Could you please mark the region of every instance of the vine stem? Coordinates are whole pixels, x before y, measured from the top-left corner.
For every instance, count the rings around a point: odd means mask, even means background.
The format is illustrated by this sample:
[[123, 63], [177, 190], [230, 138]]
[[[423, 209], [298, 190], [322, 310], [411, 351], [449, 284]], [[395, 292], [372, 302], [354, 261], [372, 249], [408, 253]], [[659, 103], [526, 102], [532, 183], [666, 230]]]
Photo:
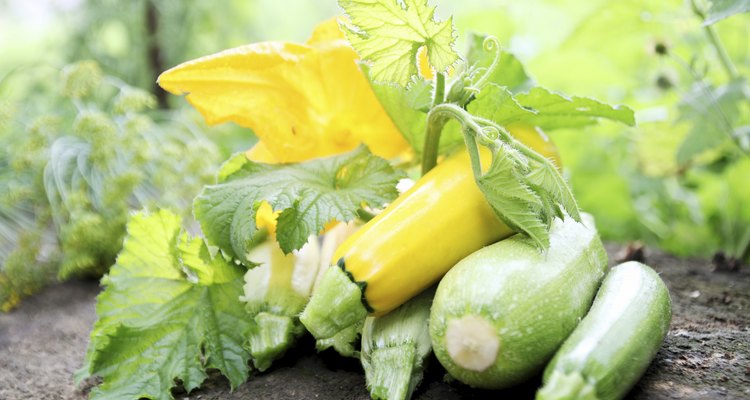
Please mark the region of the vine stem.
[[464, 128], [463, 131], [464, 139], [470, 158], [472, 170], [475, 178], [476, 179], [480, 178], [482, 173], [481, 162], [479, 152], [475, 137], [469, 133], [469, 129]]
[[[482, 134], [483, 130], [481, 124], [494, 128], [502, 138], [502, 141], [506, 143], [512, 143], [514, 148], [518, 149], [522, 154], [530, 159], [543, 163], [550, 162], [548, 160], [515, 138], [497, 124], [490, 120], [474, 116], [464, 109], [454, 104], [449, 103], [445, 103], [436, 106], [429, 111], [428, 116], [428, 126], [435, 124], [438, 120], [443, 125], [446, 123], [448, 118], [454, 118], [470, 131], [476, 132], [473, 136]], [[423, 162], [423, 168], [427, 159], [425, 156]], [[437, 133], [439, 139], [439, 130]], [[433, 160], [433, 167], [435, 161]]]
[[[726, 49], [718, 36], [713, 26], [704, 24], [703, 28], [709, 41], [716, 51], [720, 61], [730, 80], [735, 80], [741, 78], [737, 70], [727, 52]], [[706, 16], [704, 11], [700, 9], [695, 0], [690, 0], [691, 7], [694, 14], [701, 19], [705, 20]]]
[[704, 29], [709, 40], [712, 44], [717, 52], [720, 61], [726, 72], [731, 80], [736, 80], [740, 77], [738, 72], [736, 68], [732, 62], [726, 50], [715, 31], [712, 25], [706, 25]]
[[432, 107], [434, 107], [445, 102], [445, 74], [439, 71], [436, 75], [435, 89], [433, 95]]
[[432, 107], [428, 114], [427, 119], [425, 138], [425, 142], [423, 147], [422, 164], [422, 175], [424, 175], [432, 169], [437, 163], [440, 136], [447, 119], [442, 116], [432, 113], [434, 109], [444, 103], [445, 99], [445, 75], [442, 73], [436, 73], [435, 89], [433, 95]]
[[[470, 156], [472, 168], [475, 177], [479, 178], [482, 172], [481, 163], [478, 146], [476, 142], [476, 136], [482, 132], [482, 127], [476, 122], [475, 117], [462, 108], [454, 104], [448, 103], [443, 103], [433, 107], [428, 114], [428, 127], [433, 126], [440, 126], [436, 132], [428, 129], [428, 134], [427, 141], [433, 141], [437, 143], [439, 139], [440, 132], [449, 118], [453, 118], [462, 124], [462, 129], [466, 146]], [[437, 151], [432, 158], [423, 157], [423, 174], [430, 170], [436, 163]], [[437, 150], [436, 144], [435, 149]]]

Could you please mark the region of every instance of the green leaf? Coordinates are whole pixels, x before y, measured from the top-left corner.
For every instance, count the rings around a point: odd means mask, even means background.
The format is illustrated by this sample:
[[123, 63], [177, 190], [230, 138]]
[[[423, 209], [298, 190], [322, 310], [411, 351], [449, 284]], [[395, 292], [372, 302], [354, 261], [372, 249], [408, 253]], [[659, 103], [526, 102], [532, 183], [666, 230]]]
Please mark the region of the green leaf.
[[485, 196], [498, 217], [512, 229], [527, 234], [541, 249], [549, 246], [549, 225], [552, 219], [552, 215], [545, 202], [525, 181], [523, 168], [513, 161], [512, 157], [507, 157], [504, 151], [494, 153], [492, 163], [486, 173], [477, 179], [477, 184]]
[[[245, 263], [251, 263], [246, 254], [253, 244], [256, 232], [255, 213], [263, 200], [271, 205], [274, 211], [282, 211], [278, 218], [276, 235], [281, 248], [286, 253], [301, 248], [311, 235], [318, 234], [328, 222], [335, 220], [342, 222], [357, 218], [357, 210], [366, 205], [375, 208], [381, 207], [397, 197], [396, 184], [402, 175], [391, 167], [388, 162], [371, 154], [366, 148], [361, 147], [351, 152], [337, 156], [290, 165], [269, 165], [256, 163], [246, 159], [243, 165], [219, 184], [205, 187], [194, 203], [194, 213], [210, 243], [220, 248], [233, 258]], [[236, 157], [231, 160], [234, 169]]]
[[426, 47], [430, 64], [438, 71], [446, 71], [448, 67], [459, 59], [453, 48], [455, 36], [451, 18], [442, 22], [434, 20], [434, 7], [429, 7], [426, 0], [403, 0], [403, 5], [397, 0], [339, 0], [339, 4], [351, 20], [351, 24], [342, 24], [348, 39], [362, 59], [372, 63], [371, 73], [375, 81], [396, 83], [405, 86], [413, 76], [418, 76], [417, 61], [417, 53], [422, 46]]
[[740, 13], [750, 12], [750, 0], [713, 0], [712, 5], [704, 22], [704, 25], [711, 25], [721, 20]]
[[[528, 76], [522, 63], [512, 54], [508, 52], [502, 51], [499, 58], [498, 65], [491, 74], [488, 81], [502, 87], [506, 87], [511, 92], [516, 93], [530, 89], [533, 85], [533, 80]], [[476, 75], [481, 75], [492, 63], [495, 57], [495, 52], [484, 49], [484, 42], [487, 37], [486, 35], [470, 34], [469, 39], [469, 47], [467, 53], [467, 64], [477, 71]]]
[[567, 212], [575, 221], [580, 221], [580, 213], [575, 198], [567, 184], [558, 172], [553, 164], [533, 161], [527, 178], [532, 187], [538, 187], [537, 194], [544, 193], [548, 196], [551, 201], [553, 209], [556, 210], [556, 215], [564, 220], [563, 210]]
[[[374, 82], [368, 72], [370, 68], [363, 66], [365, 73], [370, 79], [370, 84], [379, 101], [391, 119], [420, 159], [423, 151], [425, 140], [427, 113], [431, 107], [432, 97], [432, 83], [421, 78], [414, 79], [411, 84], [406, 87], [402, 87], [392, 83], [382, 83]], [[463, 137], [459, 124], [447, 124], [443, 130], [439, 150], [439, 154], [446, 154], [458, 145], [463, 144]]]
[[554, 93], [540, 87], [535, 87], [525, 93], [513, 94], [507, 89], [494, 84], [488, 84], [477, 96], [468, 108], [471, 113], [491, 120], [500, 125], [506, 125], [517, 122], [521, 122], [547, 129], [579, 127], [596, 123], [600, 117], [621, 122], [631, 126], [635, 124], [634, 114], [632, 110], [626, 107], [608, 105], [589, 98], [579, 97], [568, 97]]
[[[407, 87], [403, 87], [390, 83], [380, 83], [370, 80], [371, 86], [376, 96], [386, 112], [404, 137], [417, 154], [421, 154], [424, 144], [426, 121], [426, 114], [431, 104], [431, 98], [432, 84], [424, 79], [419, 78]], [[371, 78], [368, 72], [369, 68], [363, 65], [366, 77]]]
[[116, 263], [103, 281], [106, 288], [97, 300], [97, 314], [99, 318], [92, 331], [83, 375], [101, 376], [104, 382], [92, 391], [92, 399], [136, 399], [141, 398], [172, 399], [170, 391], [177, 378], [188, 392], [200, 385], [206, 377], [206, 368], [218, 368], [229, 380], [233, 388], [247, 380], [249, 353], [244, 344], [250, 322], [238, 299], [242, 292], [242, 269], [227, 262], [222, 257], [212, 257], [202, 239], [180, 234], [181, 219], [170, 212], [162, 210], [153, 214], [140, 213], [133, 215], [128, 224], [128, 234]]
[[533, 112], [525, 108], [516, 100], [511, 91], [506, 88], [490, 83], [481, 90], [473, 101], [468, 106], [468, 111], [473, 115], [488, 119], [499, 125], [504, 126], [514, 122], [531, 120], [530, 119], [535, 117]]
[[677, 163], [683, 165], [703, 152], [717, 147], [728, 140], [734, 132], [733, 127], [740, 118], [740, 104], [750, 99], [750, 91], [745, 80], [738, 80], [719, 87], [712, 87], [698, 82], [683, 98], [678, 106], [681, 121], [689, 121], [692, 127], [677, 151]]
[[569, 97], [555, 93], [541, 87], [536, 87], [525, 93], [521, 93], [517, 95], [518, 102], [535, 113], [536, 117], [529, 122], [533, 125], [548, 129], [574, 127], [596, 123], [598, 118], [602, 118], [620, 122], [633, 127], [635, 123], [634, 113], [630, 108], [623, 106], [612, 106], [590, 98], [573, 96]]

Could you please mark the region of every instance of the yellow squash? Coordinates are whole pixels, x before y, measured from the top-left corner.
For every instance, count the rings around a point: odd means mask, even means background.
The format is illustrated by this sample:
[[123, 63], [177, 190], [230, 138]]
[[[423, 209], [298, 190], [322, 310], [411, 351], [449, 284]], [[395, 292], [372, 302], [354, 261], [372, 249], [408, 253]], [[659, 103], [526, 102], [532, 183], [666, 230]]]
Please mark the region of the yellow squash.
[[[424, 176], [410, 189], [348, 239], [337, 249], [333, 259], [340, 268], [329, 268], [301, 317], [302, 322], [319, 341], [333, 340], [320, 348], [332, 345], [340, 350], [334, 337], [344, 330], [352, 330], [366, 314], [377, 315], [388, 313], [436, 282], [458, 261], [480, 248], [510, 235], [514, 232], [497, 218], [475, 183], [468, 153], [463, 151], [445, 160]], [[560, 165], [558, 152], [540, 130], [525, 126], [510, 126], [509, 130], [519, 140]], [[490, 152], [483, 149], [480, 153], [483, 167], [488, 167], [491, 161]]]

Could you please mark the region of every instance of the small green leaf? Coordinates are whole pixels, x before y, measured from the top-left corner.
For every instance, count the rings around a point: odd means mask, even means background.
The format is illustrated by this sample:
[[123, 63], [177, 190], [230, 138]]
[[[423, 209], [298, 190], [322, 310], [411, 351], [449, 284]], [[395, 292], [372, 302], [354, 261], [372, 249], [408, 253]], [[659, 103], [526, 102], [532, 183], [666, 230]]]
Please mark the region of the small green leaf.
[[546, 248], [549, 244], [549, 235], [548, 228], [552, 218], [543, 201], [531, 187], [525, 183], [523, 171], [510, 157], [506, 157], [503, 150], [493, 154], [493, 161], [487, 172], [477, 179], [477, 183], [496, 215], [512, 229], [527, 235], [541, 248]]
[[[564, 220], [563, 210], [575, 220], [580, 222], [580, 213], [575, 198], [567, 184], [562, 177], [551, 163], [545, 163], [534, 161], [531, 165], [530, 171], [526, 178], [530, 184], [541, 189], [541, 191], [548, 195], [551, 201], [553, 209], [557, 210], [555, 214]], [[563, 206], [560, 209], [559, 205]]]
[[[386, 112], [404, 137], [417, 154], [421, 153], [424, 143], [426, 120], [426, 114], [431, 104], [431, 93], [432, 87], [431, 83], [423, 79], [419, 78], [406, 88], [390, 83], [380, 83], [370, 80], [371, 86], [376, 96]], [[369, 68], [362, 66], [366, 76], [371, 77], [368, 73]]]
[[[397, 197], [396, 184], [402, 175], [391, 167], [388, 162], [371, 154], [366, 148], [361, 147], [351, 152], [337, 156], [290, 165], [269, 165], [256, 163], [246, 159], [243, 165], [219, 184], [206, 187], [194, 201], [194, 213], [210, 243], [219, 247], [233, 258], [245, 263], [250, 263], [246, 255], [253, 243], [257, 229], [254, 216], [262, 201], [268, 202], [275, 211], [282, 211], [278, 219], [276, 235], [281, 248], [287, 253], [302, 247], [311, 235], [318, 234], [328, 222], [335, 220], [343, 222], [357, 218], [357, 210], [364, 206], [381, 207]], [[230, 163], [237, 168], [234, 157]]]
[[704, 22], [704, 25], [711, 25], [721, 20], [740, 13], [750, 12], [750, 0], [713, 0], [712, 5]]
[[[425, 140], [427, 113], [431, 107], [432, 97], [432, 83], [421, 78], [416, 78], [405, 88], [392, 83], [380, 83], [370, 80], [370, 84], [379, 101], [391, 119], [420, 159], [423, 151]], [[459, 124], [448, 124], [443, 128], [439, 149], [439, 154], [446, 154], [458, 145], [463, 145], [463, 137]], [[368, 68], [364, 65], [365, 75], [369, 77]]]
[[430, 64], [438, 71], [442, 72], [459, 59], [453, 48], [455, 36], [451, 18], [443, 22], [434, 20], [434, 7], [429, 7], [426, 0], [403, 0], [403, 5], [397, 0], [339, 0], [339, 4], [351, 20], [351, 24], [344, 24], [344, 29], [350, 42], [362, 59], [372, 63], [371, 74], [376, 82], [390, 82], [405, 86], [413, 76], [418, 76], [417, 61], [417, 53], [422, 46], [426, 47]]
[[206, 368], [217, 368], [228, 378], [233, 388], [247, 380], [249, 353], [245, 346], [245, 336], [251, 324], [238, 300], [242, 292], [242, 269], [228, 263], [221, 257], [212, 258], [202, 239], [180, 234], [181, 219], [167, 210], [151, 214], [134, 214], [128, 224], [128, 233], [117, 262], [103, 281], [107, 287], [97, 299], [97, 314], [99, 318], [92, 331], [82, 377], [101, 376], [104, 382], [92, 391], [92, 399], [137, 399], [141, 398], [172, 399], [170, 391], [178, 378], [188, 392], [200, 385], [206, 377]]

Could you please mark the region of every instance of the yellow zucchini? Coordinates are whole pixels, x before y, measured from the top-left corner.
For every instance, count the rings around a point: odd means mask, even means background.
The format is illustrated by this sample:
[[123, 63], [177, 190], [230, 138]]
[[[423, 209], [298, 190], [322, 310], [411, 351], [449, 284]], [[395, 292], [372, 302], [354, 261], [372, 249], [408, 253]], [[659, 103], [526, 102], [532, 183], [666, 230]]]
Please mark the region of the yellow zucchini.
[[[333, 346], [341, 353], [351, 355], [354, 350], [345, 343], [353, 341], [366, 314], [382, 315], [391, 311], [436, 282], [458, 261], [478, 249], [513, 234], [511, 230], [497, 218], [475, 183], [467, 151], [462, 151], [444, 161], [424, 176], [410, 189], [343, 243], [337, 250], [333, 258], [339, 267], [328, 270], [300, 318], [304, 325], [319, 341], [319, 347]], [[559, 158], [555, 149], [541, 131], [519, 125], [510, 129], [523, 142], [559, 164]], [[491, 159], [490, 152], [481, 149], [482, 165], [489, 166]]]

